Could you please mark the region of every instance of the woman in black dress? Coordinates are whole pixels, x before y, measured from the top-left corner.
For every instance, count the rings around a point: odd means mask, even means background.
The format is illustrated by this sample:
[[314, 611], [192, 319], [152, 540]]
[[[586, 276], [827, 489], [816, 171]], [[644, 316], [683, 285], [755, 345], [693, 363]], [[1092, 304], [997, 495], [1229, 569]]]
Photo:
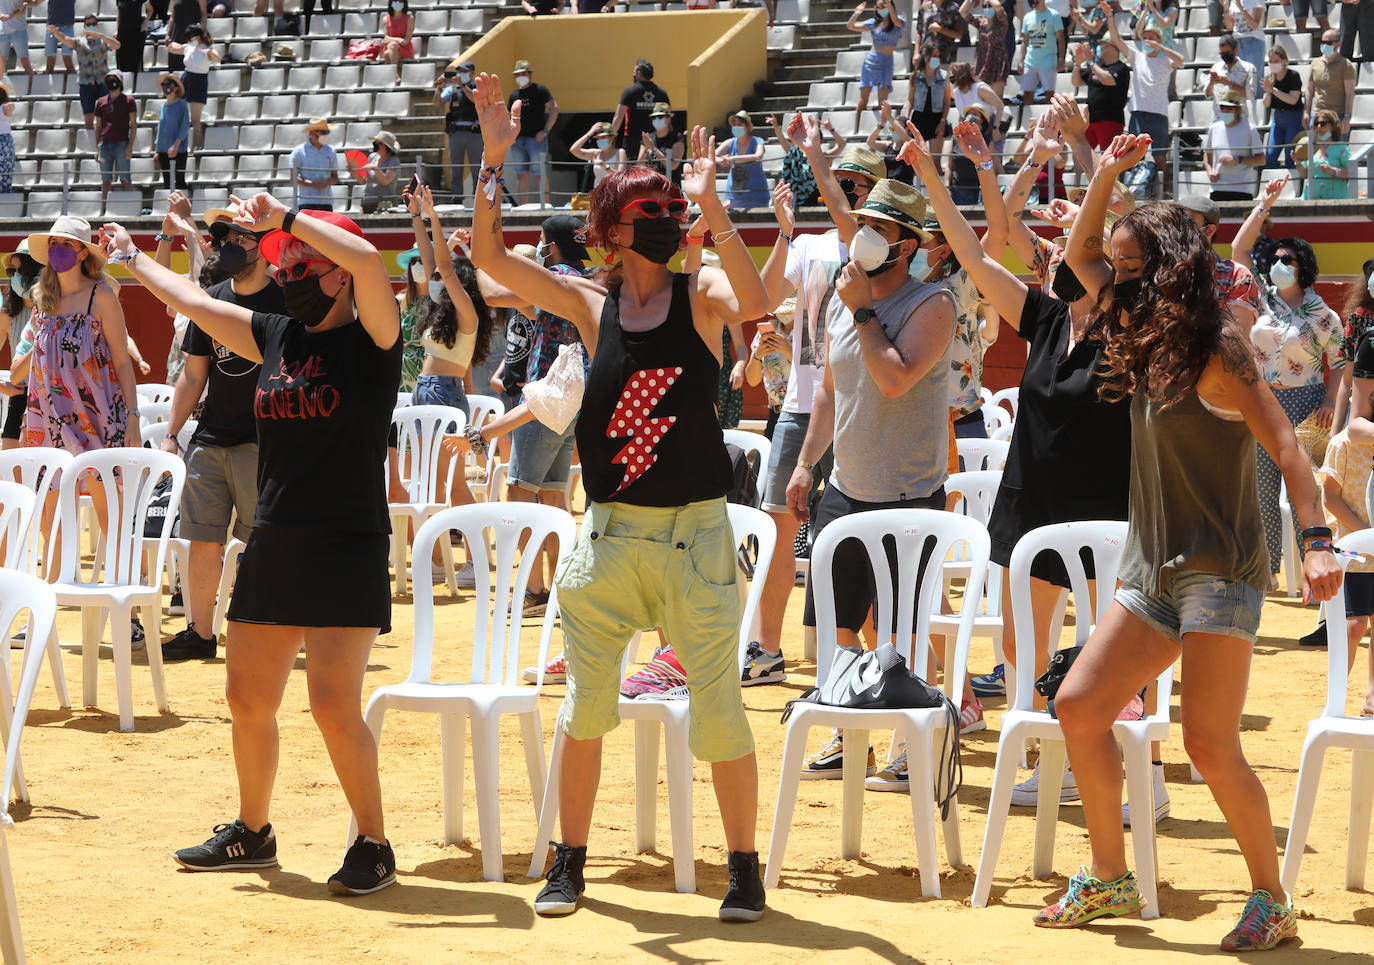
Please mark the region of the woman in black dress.
[[124, 73], [135, 76], [143, 69], [146, 22], [152, 15], [152, 5], [144, 0], [117, 0], [117, 27], [116, 36], [120, 45], [116, 52], [116, 63], [119, 70]]

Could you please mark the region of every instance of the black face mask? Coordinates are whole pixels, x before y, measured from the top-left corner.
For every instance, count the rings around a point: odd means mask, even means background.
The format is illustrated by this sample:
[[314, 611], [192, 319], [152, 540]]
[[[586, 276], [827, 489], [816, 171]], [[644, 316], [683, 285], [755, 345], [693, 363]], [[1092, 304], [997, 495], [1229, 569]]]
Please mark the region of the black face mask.
[[248, 260], [247, 251], [242, 245], [236, 243], [228, 242], [220, 246], [216, 255], [217, 269], [229, 277], [235, 277], [241, 274], [255, 263]]
[[649, 218], [645, 217], [636, 217], [632, 222], [634, 229], [634, 239], [628, 248], [654, 263], [666, 265], [680, 248], [682, 235], [682, 225], [672, 217]]
[[321, 288], [319, 276], [308, 276], [296, 281], [288, 281], [281, 286], [288, 313], [308, 327], [313, 327], [321, 323], [333, 308], [338, 296], [329, 296], [324, 294]]
[[1133, 313], [1141, 301], [1142, 289], [1142, 278], [1135, 278], [1113, 283], [1113, 302], [1116, 307], [1123, 310], [1129, 315]]
[[1220, 55], [1221, 60], [1228, 66], [1234, 64], [1236, 57], [1235, 53], [1222, 52]]
[[1069, 266], [1061, 264], [1057, 270], [1052, 285], [1052, 293], [1054, 297], [1068, 304], [1075, 302], [1086, 295], [1086, 290]]
[[118, 93], [122, 88], [119, 83], [112, 81], [107, 81], [104, 86], [110, 93]]

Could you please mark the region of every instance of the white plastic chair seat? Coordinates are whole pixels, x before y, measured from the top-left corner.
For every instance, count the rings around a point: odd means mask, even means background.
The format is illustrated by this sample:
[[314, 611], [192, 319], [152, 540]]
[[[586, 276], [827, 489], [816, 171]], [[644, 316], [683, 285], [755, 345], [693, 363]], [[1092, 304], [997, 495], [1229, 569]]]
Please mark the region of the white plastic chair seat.
[[[405, 503], [388, 503], [388, 509], [392, 522], [391, 545], [396, 595], [403, 595], [407, 588], [406, 546], [409, 532], [408, 522], [418, 527], [427, 519], [448, 506], [436, 500], [440, 481], [438, 472], [441, 438], [453, 425], [461, 433], [468, 420], [460, 408], [448, 406], [398, 405], [393, 412], [392, 423], [397, 429], [403, 482], [410, 497]], [[448, 540], [440, 540], [440, 546], [449, 587], [456, 592], [456, 579], [453, 573], [452, 548]], [[418, 561], [414, 577], [418, 580], [428, 580], [429, 557]], [[451, 460], [446, 479], [449, 490], [464, 460]]]

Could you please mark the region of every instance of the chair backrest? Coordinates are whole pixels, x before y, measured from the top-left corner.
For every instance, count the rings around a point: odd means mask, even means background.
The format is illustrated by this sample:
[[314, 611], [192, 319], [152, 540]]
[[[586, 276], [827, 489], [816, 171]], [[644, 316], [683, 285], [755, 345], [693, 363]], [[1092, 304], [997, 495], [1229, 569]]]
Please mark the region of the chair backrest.
[[[1336, 595], [1324, 604], [1326, 614], [1330, 614], [1326, 621], [1328, 660], [1328, 680], [1327, 695], [1321, 717], [1345, 717], [1349, 669], [1349, 641], [1344, 617], [1345, 609], [1346, 586], [1343, 572], [1341, 585]], [[1340, 538], [1340, 549], [1344, 552], [1374, 556], [1374, 529], [1363, 529]], [[1353, 561], [1344, 556], [1339, 556], [1344, 570]]]
[[724, 429], [723, 433], [724, 441], [728, 444], [732, 444], [742, 449], [755, 468], [757, 476], [757, 490], [761, 501], [771, 452], [771, 442], [766, 436], [751, 431], [735, 429]]
[[[59, 526], [62, 549], [60, 581], [68, 584], [83, 582], [79, 546], [79, 511], [81, 490], [98, 480], [102, 485], [107, 521], [103, 566], [103, 583], [121, 585], [153, 585], [143, 583], [142, 562], [147, 539], [144, 534], [156, 485], [167, 475], [171, 478], [169, 501], [158, 527], [156, 561], [147, 571], [147, 579], [160, 581], [166, 558], [167, 546], [185, 478], [185, 465], [179, 456], [161, 451], [143, 448], [121, 447], [91, 451], [75, 456], [61, 478], [59, 489], [59, 518], [72, 524]], [[92, 499], [101, 499], [100, 494], [92, 490]]]
[[1011, 415], [1002, 407], [985, 402], [979, 411], [983, 421], [988, 438], [993, 439], [998, 430], [1011, 426], [1013, 420]]
[[489, 420], [504, 415], [506, 410], [504, 401], [497, 397], [487, 395], [471, 394], [467, 396], [470, 411], [468, 424], [480, 428]]
[[[5, 755], [3, 786], [0, 792], [0, 824], [9, 828], [13, 823], [7, 811], [14, 786], [22, 732], [46, 649], [43, 644], [51, 638], [55, 626], [56, 598], [52, 588], [34, 576], [9, 569], [0, 569], [0, 633], [7, 634], [22, 610], [29, 613], [26, 639], [34, 643], [25, 650]], [[9, 693], [0, 694], [0, 699], [9, 700]]]
[[956, 495], [960, 497], [960, 503], [956, 505], [955, 511], [978, 520], [986, 526], [989, 520], [1003, 474], [1001, 469], [973, 470], [950, 474], [944, 485], [947, 495]]
[[3, 566], [8, 569], [25, 570], [29, 552], [28, 545], [36, 497], [34, 491], [18, 482], [0, 480], [0, 534], [4, 542]]
[[164, 422], [170, 419], [172, 404], [169, 400], [164, 402], [141, 402], [139, 406], [139, 415], [141, 422], [149, 422], [153, 423]]
[[[46, 447], [23, 447], [0, 451], [0, 480], [16, 481], [35, 494], [35, 502], [46, 498], [48, 493], [57, 491], [61, 471], [74, 460], [72, 454], [64, 450]], [[37, 526], [31, 525], [24, 556], [16, 568], [28, 573], [38, 574], [43, 556], [42, 535]]]
[[136, 392], [141, 402], [145, 400], [151, 403], [171, 402], [174, 394], [174, 387], [169, 385], [157, 383], [141, 383], [136, 386]]
[[[448, 539], [450, 530], [458, 530], [469, 547], [487, 546], [487, 530], [494, 534], [494, 575], [482, 562], [483, 553], [474, 553], [476, 582], [472, 661], [468, 681], [516, 687], [521, 667], [520, 648], [523, 626], [521, 615], [530, 573], [541, 557], [536, 549], [551, 535], [557, 538], [559, 564], [570, 554], [576, 535], [576, 522], [564, 509], [534, 503], [494, 502], [453, 507], [436, 513], [421, 526], [414, 539], [414, 560], [429, 560], [437, 539]], [[415, 581], [414, 600], [414, 646], [409, 681], [423, 683], [431, 680], [434, 633], [434, 589], [429, 579]], [[540, 628], [537, 665], [541, 670], [537, 685], [542, 685], [542, 670], [557, 613], [556, 588], [551, 586], [549, 600]], [[528, 551], [519, 553], [522, 536]]]
[[[1036, 528], [1022, 536], [1013, 551], [1008, 569], [1016, 644], [1016, 681], [1014, 709], [1032, 710], [1036, 648], [1041, 645], [1053, 650], [1058, 640], [1037, 641], [1030, 596], [1031, 566], [1041, 552], [1052, 552], [1060, 557], [1068, 574], [1076, 612], [1076, 643], [1085, 643], [1092, 629], [1105, 615], [1111, 603], [1127, 529], [1125, 521], [1075, 521]], [[1092, 556], [1097, 593], [1095, 612], [1091, 600], [1082, 554], [1086, 551]], [[1058, 605], [1063, 605], [1063, 594]]]
[[[954, 544], [965, 541], [972, 570], [959, 605], [959, 627], [952, 661], [946, 653], [946, 691], [957, 701], [963, 689], [967, 653], [990, 558], [990, 539], [985, 527], [975, 519], [938, 510], [888, 509], [857, 513], [831, 522], [818, 535], [811, 557], [811, 582], [814, 592], [818, 649], [817, 684], [822, 686], [829, 672], [836, 648], [836, 622], [832, 568], [835, 549], [846, 539], [859, 539], [868, 556], [876, 586], [876, 622], [878, 643], [893, 642], [907, 659], [908, 668], [924, 678], [926, 664], [924, 648], [928, 646], [930, 614], [937, 609], [942, 582], [939, 562], [947, 557]], [[894, 580], [886, 546], [894, 547], [897, 570]], [[922, 578], [920, 562], [929, 559]], [[893, 636], [894, 604], [897, 618]]]
[[956, 446], [963, 471], [1000, 470], [1004, 468], [1010, 442], [989, 439], [971, 438], [957, 438]]
[[755, 576], [751, 581], [741, 617], [738, 652], [740, 669], [742, 673], [756, 615], [760, 604], [766, 576], [776, 547], [776, 525], [770, 515], [757, 508], [736, 504], [727, 504], [727, 509], [737, 549], [751, 537], [758, 541], [758, 554], [754, 569]]
[[993, 393], [990, 401], [993, 405], [1008, 411], [1012, 420], [1016, 418], [1019, 405], [1019, 387], [1010, 387]]
[[440, 443], [445, 433], [462, 432], [467, 420], [462, 410], [451, 406], [436, 405], [422, 406], [411, 405], [397, 408], [393, 413], [393, 425], [397, 428], [401, 475], [411, 503], [423, 504], [435, 502], [439, 484]]

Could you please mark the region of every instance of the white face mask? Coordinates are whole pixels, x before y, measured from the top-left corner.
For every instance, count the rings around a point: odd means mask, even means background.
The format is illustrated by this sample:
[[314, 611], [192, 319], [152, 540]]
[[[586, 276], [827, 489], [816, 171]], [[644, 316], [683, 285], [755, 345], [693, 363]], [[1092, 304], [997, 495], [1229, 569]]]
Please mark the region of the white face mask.
[[470, 82], [472, 77], [471, 72], [459, 72], [458, 77], [459, 83], [466, 84]]
[[523, 88], [527, 87], [530, 84], [531, 80], [530, 76], [526, 74], [521, 74], [516, 76], [515, 80], [518, 87]]
[[611, 138], [598, 138], [596, 141], [597, 147], [602, 150], [606, 150], [611, 146], [612, 142]]
[[661, 118], [655, 118], [653, 122], [654, 129], [660, 133], [665, 132], [668, 128], [668, 123], [667, 119]]
[[1366, 287], [1371, 297], [1374, 297], [1374, 274], [1371, 274], [1370, 278], [1367, 280]]
[[1290, 266], [1281, 262], [1277, 262], [1270, 268], [1270, 279], [1277, 289], [1282, 290], [1290, 288], [1296, 283], [1297, 277], [1294, 269]]
[[858, 229], [849, 245], [849, 258], [868, 273], [882, 266], [889, 256], [889, 244], [876, 229], [867, 224]]
[[425, 276], [423, 266], [417, 257], [411, 264], [410, 269], [410, 274], [411, 278], [417, 285], [425, 283]]

